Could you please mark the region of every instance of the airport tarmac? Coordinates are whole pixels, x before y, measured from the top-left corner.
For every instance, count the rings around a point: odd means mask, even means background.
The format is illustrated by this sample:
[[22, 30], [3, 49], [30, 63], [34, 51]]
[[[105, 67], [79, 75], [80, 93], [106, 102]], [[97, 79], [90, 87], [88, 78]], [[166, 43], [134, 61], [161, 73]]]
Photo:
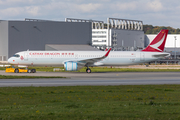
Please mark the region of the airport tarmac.
[[180, 84], [180, 76], [179, 72], [108, 72], [94, 73], [86, 74], [88, 73], [68, 72], [47, 72], [27, 73], [5, 73], [5, 71], [0, 71], [1, 76], [2, 75], [10, 75], [29, 76], [61, 76], [66, 77], [68, 78], [48, 79], [0, 79], [0, 87], [13, 86], [68, 86], [87, 85], [139, 85], [158, 84]]

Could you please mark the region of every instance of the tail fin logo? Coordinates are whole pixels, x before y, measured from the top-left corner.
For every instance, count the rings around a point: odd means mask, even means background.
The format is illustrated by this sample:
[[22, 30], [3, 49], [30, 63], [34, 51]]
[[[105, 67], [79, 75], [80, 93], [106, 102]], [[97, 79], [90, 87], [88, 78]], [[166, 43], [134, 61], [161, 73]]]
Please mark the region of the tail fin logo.
[[152, 52], [163, 52], [164, 50], [165, 45], [167, 36], [168, 34], [168, 30], [164, 29], [159, 32], [159, 33], [148, 46], [144, 49], [141, 51]]
[[[149, 46], [157, 50], [162, 51], [162, 50], [158, 48], [163, 42], [165, 38], [165, 34], [162, 39], [158, 42], [155, 44]], [[162, 31], [162, 33], [163, 33], [163, 32]]]

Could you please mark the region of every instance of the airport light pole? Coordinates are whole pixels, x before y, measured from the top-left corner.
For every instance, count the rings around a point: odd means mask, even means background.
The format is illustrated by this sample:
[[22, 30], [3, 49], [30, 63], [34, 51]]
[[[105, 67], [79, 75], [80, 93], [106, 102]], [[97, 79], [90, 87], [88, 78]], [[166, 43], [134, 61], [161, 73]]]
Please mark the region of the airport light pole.
[[174, 59], [176, 59], [176, 39], [177, 41], [176, 36], [174, 36], [175, 40], [175, 46], [174, 53], [175, 51]]

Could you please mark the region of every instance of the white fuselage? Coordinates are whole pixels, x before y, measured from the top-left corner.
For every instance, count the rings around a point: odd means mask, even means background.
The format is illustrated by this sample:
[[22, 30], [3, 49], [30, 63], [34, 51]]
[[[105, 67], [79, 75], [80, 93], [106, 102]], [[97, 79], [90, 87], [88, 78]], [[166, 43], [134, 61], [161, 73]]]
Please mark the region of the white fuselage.
[[[64, 66], [64, 63], [68, 61], [80, 61], [86, 59], [92, 59], [102, 57], [108, 51], [22, 51], [24, 52], [15, 53], [21, 56], [19, 57], [12, 57], [8, 59], [8, 62], [15, 65], [34, 66]], [[97, 66], [101, 65], [106, 66], [116, 66], [127, 65], [131, 65], [148, 62], [158, 60], [156, 59], [163, 58], [169, 55], [169, 53], [157, 52], [151, 52], [133, 51], [111, 51], [108, 56], [104, 59], [100, 61], [94, 63], [92, 66]]]

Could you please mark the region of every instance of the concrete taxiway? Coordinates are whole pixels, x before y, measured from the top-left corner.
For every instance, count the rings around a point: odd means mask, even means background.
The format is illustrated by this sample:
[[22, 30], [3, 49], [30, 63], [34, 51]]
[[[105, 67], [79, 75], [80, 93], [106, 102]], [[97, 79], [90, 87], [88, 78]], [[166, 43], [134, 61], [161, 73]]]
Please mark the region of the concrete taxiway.
[[29, 76], [61, 76], [66, 77], [68, 78], [48, 79], [0, 79], [0, 85], [1, 87], [10, 86], [68, 86], [87, 85], [137, 85], [156, 84], [180, 84], [180, 76], [179, 72], [111, 72], [93, 73], [87, 74], [87, 73], [67, 72], [47, 72], [27, 73], [5, 73], [4, 71], [0, 71], [1, 76], [2, 75], [10, 75]]

